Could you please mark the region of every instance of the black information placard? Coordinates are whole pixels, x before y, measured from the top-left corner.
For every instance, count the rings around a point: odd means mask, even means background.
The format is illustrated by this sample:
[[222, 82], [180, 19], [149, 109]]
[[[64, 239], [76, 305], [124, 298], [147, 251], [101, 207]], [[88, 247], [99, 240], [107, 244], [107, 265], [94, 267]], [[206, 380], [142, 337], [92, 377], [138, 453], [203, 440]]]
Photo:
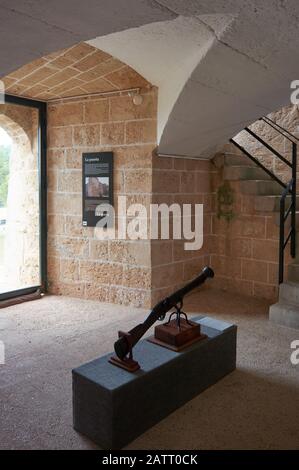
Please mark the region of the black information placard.
[[82, 172], [83, 178], [82, 182], [83, 186], [83, 226], [95, 227], [97, 223], [104, 215], [99, 215], [99, 206], [103, 204], [108, 204], [113, 205], [113, 152], [99, 152], [97, 153], [83, 153], [83, 170]]

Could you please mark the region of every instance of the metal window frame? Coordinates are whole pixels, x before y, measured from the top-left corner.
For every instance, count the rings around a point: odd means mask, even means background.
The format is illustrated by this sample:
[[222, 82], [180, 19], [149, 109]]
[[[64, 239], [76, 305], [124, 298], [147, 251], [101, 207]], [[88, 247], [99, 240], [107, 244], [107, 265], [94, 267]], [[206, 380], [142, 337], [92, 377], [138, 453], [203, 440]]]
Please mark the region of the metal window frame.
[[28, 294], [31, 294], [39, 290], [43, 292], [47, 292], [47, 103], [40, 101], [33, 100], [12, 95], [5, 94], [5, 103], [23, 106], [33, 108], [38, 110], [39, 121], [38, 126], [38, 156], [39, 184], [39, 241], [40, 251], [39, 255], [40, 261], [40, 285], [16, 290], [0, 294], [0, 301], [10, 299]]

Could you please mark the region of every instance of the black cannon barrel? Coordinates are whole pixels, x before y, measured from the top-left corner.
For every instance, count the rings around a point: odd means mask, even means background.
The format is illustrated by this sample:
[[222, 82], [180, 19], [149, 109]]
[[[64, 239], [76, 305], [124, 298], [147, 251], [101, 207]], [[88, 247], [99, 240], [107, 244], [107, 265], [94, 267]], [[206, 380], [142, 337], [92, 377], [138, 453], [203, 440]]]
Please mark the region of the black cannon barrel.
[[170, 296], [168, 298], [171, 302], [173, 304], [172, 307], [182, 300], [187, 294], [197, 287], [205, 282], [207, 278], [213, 278], [214, 276], [214, 271], [209, 267], [204, 267], [201, 273], [194, 279], [188, 283], [183, 287], [174, 293]]
[[[133, 348], [136, 344], [146, 332], [159, 318], [164, 316], [169, 310], [178, 304], [183, 301], [184, 296], [186, 295], [194, 289], [205, 282], [207, 278], [214, 278], [214, 271], [209, 267], [205, 267], [197, 277], [180, 289], [156, 304], [149, 315], [143, 323], [138, 325], [129, 331], [131, 338], [131, 344]], [[114, 343], [114, 349], [117, 356], [122, 360], [128, 354], [130, 347], [126, 337], [121, 337]]]

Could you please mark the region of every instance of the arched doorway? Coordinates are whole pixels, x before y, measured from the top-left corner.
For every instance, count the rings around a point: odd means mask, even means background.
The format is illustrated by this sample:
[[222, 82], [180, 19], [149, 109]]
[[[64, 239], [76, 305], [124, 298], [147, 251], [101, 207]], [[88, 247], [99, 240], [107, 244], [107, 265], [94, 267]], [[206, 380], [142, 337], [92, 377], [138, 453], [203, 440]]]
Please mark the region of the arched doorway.
[[5, 263], [5, 244], [7, 237], [7, 200], [8, 192], [9, 170], [9, 164], [12, 147], [12, 139], [2, 126], [0, 128], [0, 288], [2, 291], [5, 277], [5, 270], [6, 272]]
[[43, 219], [41, 208], [42, 199], [41, 168], [45, 163], [41, 164], [41, 104], [8, 96], [5, 103], [0, 105], [0, 216], [1, 221], [0, 230], [0, 300], [32, 292], [39, 289], [43, 282], [43, 258], [43, 238], [45, 230], [41, 223]]

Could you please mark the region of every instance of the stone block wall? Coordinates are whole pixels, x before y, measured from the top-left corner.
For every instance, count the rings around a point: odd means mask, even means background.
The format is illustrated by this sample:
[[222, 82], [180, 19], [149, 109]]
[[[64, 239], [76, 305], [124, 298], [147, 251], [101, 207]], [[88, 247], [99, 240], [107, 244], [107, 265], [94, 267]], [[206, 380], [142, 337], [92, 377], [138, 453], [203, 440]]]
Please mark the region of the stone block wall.
[[152, 303], [154, 304], [161, 299], [197, 276], [203, 267], [211, 263], [212, 237], [213, 196], [211, 186], [211, 176], [215, 169], [210, 161], [190, 159], [155, 157], [153, 161], [153, 203], [160, 204], [164, 203], [170, 204], [179, 204], [183, 211], [183, 204], [203, 204], [204, 214], [203, 224], [204, 236], [204, 242], [201, 249], [186, 251], [184, 247], [185, 240], [177, 240], [172, 238], [168, 240], [153, 240], [151, 261], [152, 267]]
[[[218, 201], [217, 190], [223, 184], [222, 169], [218, 169], [213, 174], [212, 181], [214, 208], [212, 220], [212, 244], [211, 263], [217, 274], [213, 282], [214, 286], [233, 292], [237, 292], [254, 297], [267, 299], [273, 302], [277, 300], [278, 290], [278, 271], [279, 229], [275, 214], [268, 212], [256, 212], [255, 207], [255, 196], [243, 194], [240, 188], [240, 182], [230, 180], [229, 184], [233, 194], [234, 201], [231, 207], [233, 215], [232, 220], [228, 221], [224, 217], [218, 218]], [[286, 266], [290, 261], [289, 248], [285, 252], [285, 260]]]
[[107, 241], [97, 240], [95, 229], [82, 226], [82, 152], [114, 151], [114, 185], [115, 205], [119, 195], [127, 196], [127, 204], [138, 203], [149, 205], [152, 191], [152, 153], [156, 145], [157, 92], [153, 89], [142, 92], [143, 102], [140, 106], [135, 106], [129, 93], [115, 93], [98, 97], [52, 103], [48, 106], [48, 191], [48, 269], [49, 291], [56, 294], [68, 295], [110, 302], [149, 307], [151, 303], [151, 248], [149, 240], [113, 240]]
[[[218, 170], [214, 175], [213, 184], [215, 211], [213, 218], [212, 230], [214, 241], [212, 264], [218, 274], [213, 285], [232, 291], [237, 291], [257, 297], [269, 299], [271, 301], [276, 301], [278, 294], [278, 273], [279, 229], [275, 214], [268, 212], [256, 212], [254, 206], [254, 196], [243, 194], [240, 190], [239, 182], [229, 182], [234, 194], [233, 212], [235, 217], [229, 222], [217, 218], [217, 190], [223, 182], [222, 171]], [[290, 181], [291, 173], [287, 166], [281, 162], [268, 150], [247, 133], [243, 131], [236, 136], [236, 140], [285, 182]], [[288, 140], [283, 137], [262, 121], [258, 121], [249, 127], [290, 161], [291, 155], [291, 146]], [[298, 107], [291, 105], [270, 114], [270, 118], [298, 137], [299, 115]], [[288, 248], [285, 252], [285, 266], [291, 261]], [[299, 176], [299, 161], [297, 176]]]
[[[132, 96], [125, 92], [81, 99], [69, 99], [49, 104], [49, 132], [48, 169], [49, 181], [48, 234], [49, 290], [53, 293], [145, 307], [149, 307], [196, 276], [204, 265], [211, 265], [216, 273], [213, 286], [254, 296], [275, 300], [278, 288], [278, 229], [271, 214], [255, 212], [253, 197], [241, 193], [238, 182], [232, 183], [235, 199], [233, 210], [236, 217], [229, 223], [217, 217], [217, 189], [223, 182], [221, 171], [210, 161], [159, 157], [155, 154], [156, 142], [157, 94], [155, 89], [142, 90], [143, 101], [140, 106], [133, 105]], [[99, 241], [94, 229], [82, 227], [82, 185], [81, 180], [82, 152], [114, 151], [114, 192], [116, 200], [119, 195], [127, 196], [127, 204], [142, 203], [149, 209], [150, 203], [204, 204], [204, 243], [202, 249], [195, 251], [184, 251], [184, 240], [130, 240]], [[297, 111], [290, 109], [290, 113], [294, 116]]]
[[[140, 106], [134, 105], [132, 99], [127, 93], [106, 95], [102, 97], [51, 103], [48, 108], [49, 133], [48, 166], [48, 270], [49, 292], [117, 303], [149, 307], [165, 295], [197, 275], [205, 264], [209, 264], [212, 206], [210, 183], [211, 162], [159, 157], [155, 154], [156, 138], [157, 95], [156, 90], [142, 92], [143, 102]], [[116, 200], [119, 195], [126, 196], [128, 206], [132, 203], [143, 203], [149, 211], [150, 203], [204, 204], [205, 219], [204, 224], [205, 235], [203, 248], [196, 251], [185, 251], [181, 240], [117, 240], [103, 241], [97, 240], [95, 229], [82, 227], [82, 169], [82, 152], [114, 151], [114, 192]]]

